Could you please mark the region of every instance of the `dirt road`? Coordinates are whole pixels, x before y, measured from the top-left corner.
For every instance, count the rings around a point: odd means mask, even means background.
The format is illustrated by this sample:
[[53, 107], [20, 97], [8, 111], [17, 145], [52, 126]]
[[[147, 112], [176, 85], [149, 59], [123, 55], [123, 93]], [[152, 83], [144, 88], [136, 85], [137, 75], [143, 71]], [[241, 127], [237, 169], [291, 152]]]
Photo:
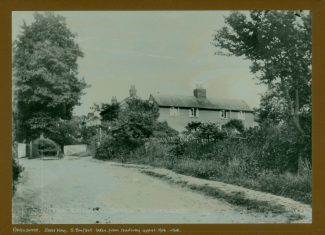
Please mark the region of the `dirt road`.
[[100, 161], [87, 157], [82, 158], [66, 157], [60, 160], [21, 159], [19, 163], [26, 167], [13, 200], [13, 224], [29, 223], [54, 224], [90, 224], [101, 223], [124, 224], [153, 223], [157, 224], [194, 223], [287, 223], [287, 218], [281, 214], [261, 213], [253, 213], [220, 200], [205, 196], [199, 193], [144, 174], [135, 168], [126, 168], [113, 163]]

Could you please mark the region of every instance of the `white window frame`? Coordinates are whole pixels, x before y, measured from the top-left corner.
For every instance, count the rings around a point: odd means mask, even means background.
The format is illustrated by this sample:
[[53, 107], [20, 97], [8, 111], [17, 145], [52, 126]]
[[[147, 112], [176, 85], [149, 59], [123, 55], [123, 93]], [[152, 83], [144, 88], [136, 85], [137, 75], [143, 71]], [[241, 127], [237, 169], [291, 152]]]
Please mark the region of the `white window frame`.
[[193, 118], [196, 117], [196, 118], [199, 117], [199, 109], [197, 108], [190, 108], [189, 111], [189, 117]]
[[169, 112], [170, 112], [170, 116], [179, 116], [179, 106], [177, 109], [174, 107], [170, 107]]
[[238, 114], [238, 119], [243, 120], [247, 119], [246, 118], [245, 112], [241, 111], [239, 111]]
[[220, 114], [220, 118], [223, 119], [229, 119], [230, 115], [230, 110], [221, 110]]

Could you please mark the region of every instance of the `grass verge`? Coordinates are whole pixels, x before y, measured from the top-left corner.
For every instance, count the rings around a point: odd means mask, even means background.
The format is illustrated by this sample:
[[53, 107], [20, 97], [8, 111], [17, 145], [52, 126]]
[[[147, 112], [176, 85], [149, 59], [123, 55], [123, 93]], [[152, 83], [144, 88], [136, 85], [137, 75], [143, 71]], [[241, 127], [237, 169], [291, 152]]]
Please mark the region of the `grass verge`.
[[236, 192], [228, 193], [224, 191], [214, 187], [207, 185], [201, 185], [189, 184], [185, 181], [182, 180], [176, 181], [171, 177], [166, 175], [146, 170], [142, 170], [141, 172], [150, 176], [164, 180], [175, 184], [179, 184], [190, 189], [194, 191], [203, 193], [205, 195], [213, 198], [217, 198], [226, 202], [243, 208], [250, 211], [261, 213], [286, 214], [290, 223], [294, 221], [299, 220], [305, 218], [300, 214], [287, 211], [284, 206], [277, 204], [273, 204], [267, 201], [263, 201], [252, 199], [245, 197], [245, 193], [241, 192]]

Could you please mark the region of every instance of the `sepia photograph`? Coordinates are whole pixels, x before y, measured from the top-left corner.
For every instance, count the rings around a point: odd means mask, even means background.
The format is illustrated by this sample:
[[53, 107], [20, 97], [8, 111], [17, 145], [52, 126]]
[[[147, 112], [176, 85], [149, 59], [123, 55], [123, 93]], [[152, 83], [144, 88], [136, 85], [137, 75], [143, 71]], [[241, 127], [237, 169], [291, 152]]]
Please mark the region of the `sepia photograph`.
[[312, 218], [312, 16], [310, 10], [247, 10], [243, 11], [199, 10], [175, 11], [12, 11], [12, 224], [312, 224]]

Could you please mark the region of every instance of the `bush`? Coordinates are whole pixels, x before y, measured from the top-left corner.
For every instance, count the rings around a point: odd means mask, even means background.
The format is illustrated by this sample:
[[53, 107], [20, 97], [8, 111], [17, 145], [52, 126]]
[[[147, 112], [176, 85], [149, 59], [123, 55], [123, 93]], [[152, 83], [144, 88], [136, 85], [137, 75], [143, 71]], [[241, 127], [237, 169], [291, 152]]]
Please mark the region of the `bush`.
[[16, 186], [17, 183], [22, 171], [23, 171], [23, 167], [20, 165], [19, 164], [17, 160], [18, 156], [17, 149], [17, 147], [14, 143], [12, 146], [12, 169], [13, 185], [12, 183], [13, 192], [15, 192]]
[[20, 165], [19, 164], [17, 160], [15, 159], [12, 160], [12, 165], [13, 179], [14, 183], [17, 182], [20, 176], [22, 171], [23, 171], [23, 167]]
[[310, 204], [312, 199], [311, 171], [306, 171], [304, 174], [296, 174], [287, 172], [280, 174], [276, 174], [269, 171], [265, 171], [258, 175], [257, 179], [256, 177], [257, 184], [254, 188], [266, 192], [272, 193], [278, 195], [287, 197], [292, 198], [295, 200]]
[[155, 122], [153, 126], [153, 136], [159, 138], [167, 137], [171, 137], [178, 136], [178, 131], [177, 131], [170, 127], [166, 121], [162, 122]]
[[114, 153], [114, 149], [113, 144], [114, 144], [111, 138], [105, 137], [100, 144], [100, 146], [97, 146], [95, 153], [94, 158], [104, 160], [110, 160], [114, 158], [115, 157]]
[[231, 119], [229, 122], [224, 125], [223, 124], [223, 128], [230, 129], [234, 129], [241, 133], [245, 130], [244, 125], [242, 121], [243, 120], [235, 119]]
[[311, 141], [309, 137], [303, 137], [297, 132], [293, 126], [287, 125], [280, 125], [276, 126], [265, 123], [258, 128], [247, 130], [244, 134], [247, 144], [253, 148], [256, 156], [255, 157], [259, 162], [261, 168], [281, 173], [288, 171], [295, 173], [298, 171], [298, 167], [299, 159], [306, 160], [311, 163]]

